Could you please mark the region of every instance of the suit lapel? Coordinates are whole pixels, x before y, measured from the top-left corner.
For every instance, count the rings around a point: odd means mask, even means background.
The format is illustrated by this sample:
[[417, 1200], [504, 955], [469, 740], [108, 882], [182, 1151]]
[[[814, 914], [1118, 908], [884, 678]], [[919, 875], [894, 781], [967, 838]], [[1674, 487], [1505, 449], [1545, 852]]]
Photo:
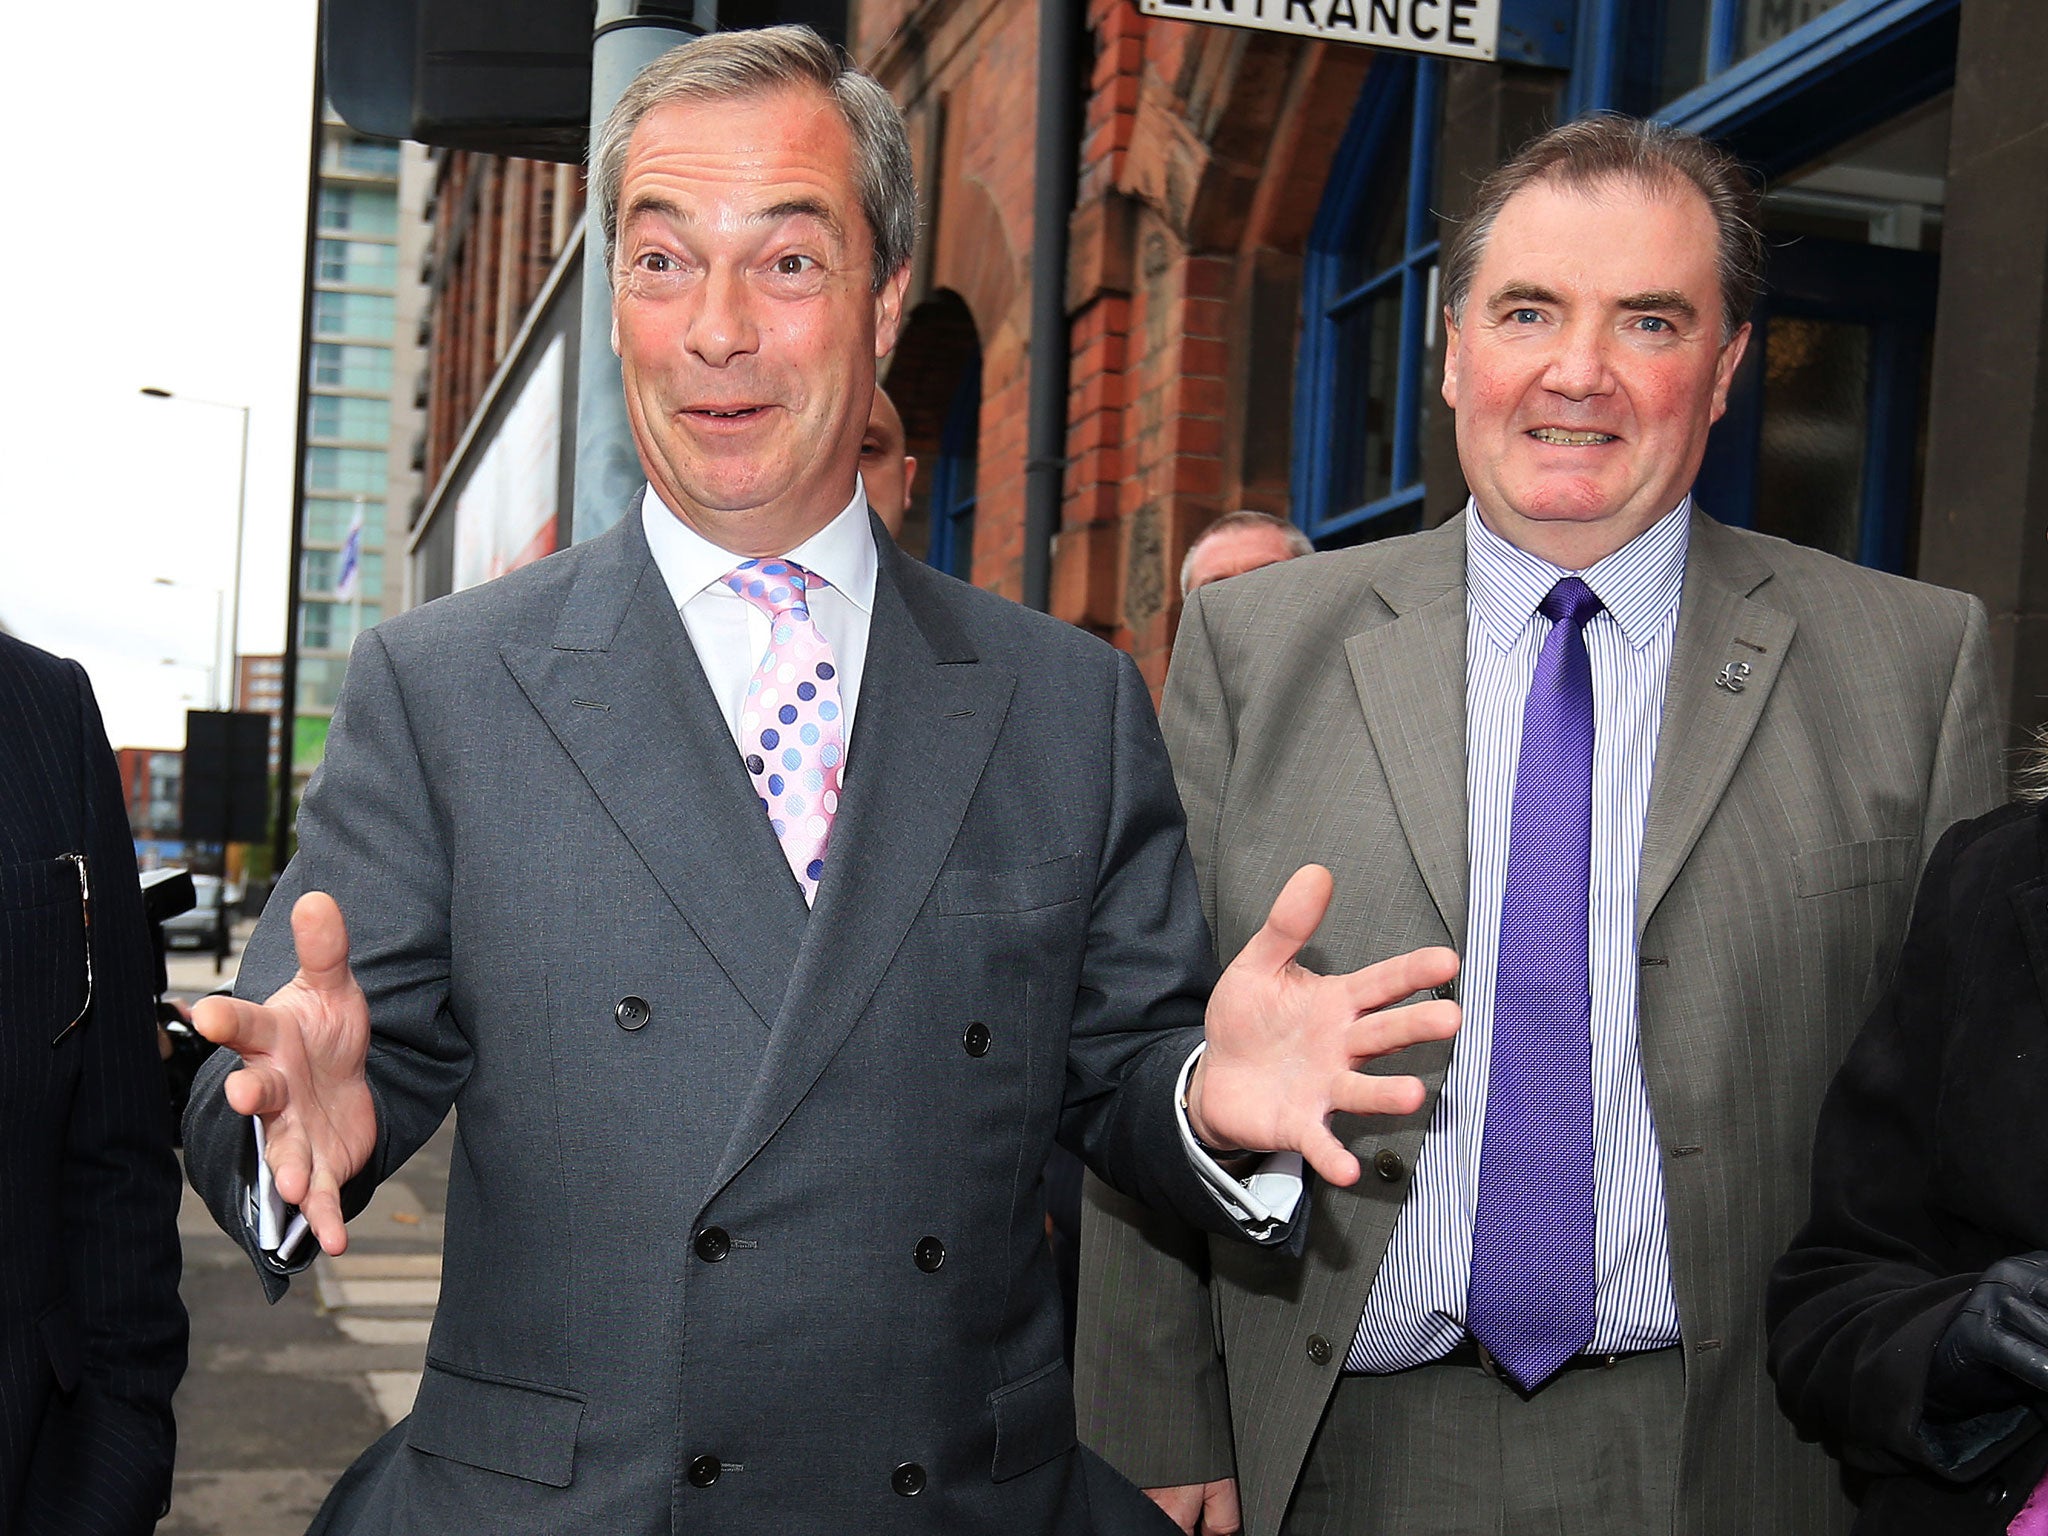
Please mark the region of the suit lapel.
[[[521, 687], [640, 859], [766, 1026], [778, 1016], [807, 923], [803, 898], [783, 859], [666, 585], [649, 553], [636, 509], [596, 542], [570, 590], [550, 646], [505, 644], [500, 652]], [[739, 886], [751, 892], [747, 902], [734, 899]]]
[[854, 1027], [931, 891], [979, 783], [1005, 719], [1016, 677], [1009, 671], [982, 661], [953, 618], [945, 581], [878, 536], [880, 559], [868, 648], [848, 753], [841, 810], [836, 818], [814, 909], [756, 1083], [741, 1111], [707, 1199], [739, 1172], [768, 1141], [817, 1080]]
[[1637, 917], [1639, 936], [1684, 864], [1739, 765], [1777, 681], [1796, 628], [1796, 620], [1751, 598], [1774, 572], [1754, 549], [1697, 510], [1693, 511], [1685, 579], [1664, 704], [1643, 845]]
[[1426, 885], [1455, 944], [1462, 950], [1465, 932], [1468, 870], [1466, 795], [1466, 677], [1467, 608], [1464, 599], [1464, 525], [1462, 515], [1419, 538], [1416, 560], [1375, 579], [1375, 587], [1395, 618], [1347, 639], [1346, 649], [1359, 699], [1397, 814]]

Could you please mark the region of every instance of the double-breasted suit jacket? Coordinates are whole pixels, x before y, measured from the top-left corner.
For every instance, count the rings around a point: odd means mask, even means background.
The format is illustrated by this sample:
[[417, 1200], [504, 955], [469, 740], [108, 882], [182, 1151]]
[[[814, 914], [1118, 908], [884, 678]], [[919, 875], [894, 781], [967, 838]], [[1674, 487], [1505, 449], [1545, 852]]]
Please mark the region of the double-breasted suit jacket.
[[[299, 855], [249, 949], [240, 988], [261, 998], [293, 973], [288, 907], [307, 888], [331, 891], [351, 925], [353, 966], [369, 1000], [378, 1145], [347, 1198], [355, 1205], [457, 1107], [442, 1296], [415, 1411], [337, 1489], [324, 1528], [382, 1532], [1073, 1531], [1146, 1528], [1151, 1506], [1079, 1452], [1038, 1182], [1056, 1135], [1136, 1196], [1222, 1229], [1227, 1223], [1182, 1150], [1173, 1085], [1196, 1040], [1214, 967], [1170, 772], [1145, 688], [1129, 660], [1088, 636], [909, 561], [874, 526], [881, 555], [863, 680], [822, 887], [807, 910], [634, 515], [605, 536], [491, 584], [392, 619], [357, 643], [324, 763], [305, 798]], [[246, 1236], [247, 1130], [218, 1092], [226, 1063], [196, 1085], [188, 1131], [195, 1181], [229, 1230]]]
[[[1998, 748], [1981, 605], [1960, 595], [1880, 575], [1780, 541], [1727, 528], [1695, 511], [1645, 831], [1637, 913], [1641, 1055], [1660, 1144], [1686, 1379], [1675, 1530], [1687, 1536], [1843, 1530], [1848, 1516], [1826, 1457], [1778, 1416], [1764, 1368], [1764, 1285], [1771, 1263], [1803, 1218], [1813, 1125], [1823, 1089], [1892, 970], [1920, 866], [1942, 829], [1999, 798]], [[1202, 591], [1189, 606], [1169, 676], [1164, 718], [1219, 954], [1234, 956], [1290, 871], [1314, 859], [1335, 871], [1337, 898], [1306, 959], [1316, 970], [1343, 970], [1424, 944], [1464, 945], [1467, 898], [1465, 534], [1462, 517], [1429, 532], [1269, 568]], [[1368, 1171], [1351, 1190], [1318, 1189], [1304, 1259], [1224, 1247], [1100, 1201], [1085, 1229], [1080, 1347], [1083, 1438], [1142, 1485], [1179, 1484], [1237, 1472], [1251, 1536], [1271, 1536], [1279, 1524], [1387, 1248], [1453, 1047], [1437, 1043], [1375, 1064], [1423, 1077], [1430, 1099], [1404, 1122], [1352, 1122], [1341, 1131]]]
[[179, 1299], [178, 1180], [154, 1025], [155, 963], [144, 923], [132, 842], [114, 761], [85, 675], [77, 665], [0, 635], [0, 1533], [139, 1536], [152, 1528], [168, 1497], [175, 1439], [170, 1401], [186, 1363], [186, 1315]]

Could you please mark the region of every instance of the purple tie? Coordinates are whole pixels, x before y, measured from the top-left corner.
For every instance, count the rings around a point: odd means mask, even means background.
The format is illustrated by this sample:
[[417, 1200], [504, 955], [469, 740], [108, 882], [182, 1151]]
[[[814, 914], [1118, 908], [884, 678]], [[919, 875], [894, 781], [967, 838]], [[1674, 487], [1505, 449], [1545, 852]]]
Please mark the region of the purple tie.
[[1603, 605], [1581, 580], [1569, 576], [1554, 587], [1538, 610], [1552, 621], [1524, 707], [1500, 925], [1488, 1088], [1467, 1311], [1468, 1330], [1519, 1388], [1531, 1392], [1590, 1344], [1595, 1330], [1596, 1265], [1590, 1037], [1589, 910], [1594, 725], [1591, 669], [1583, 629]]

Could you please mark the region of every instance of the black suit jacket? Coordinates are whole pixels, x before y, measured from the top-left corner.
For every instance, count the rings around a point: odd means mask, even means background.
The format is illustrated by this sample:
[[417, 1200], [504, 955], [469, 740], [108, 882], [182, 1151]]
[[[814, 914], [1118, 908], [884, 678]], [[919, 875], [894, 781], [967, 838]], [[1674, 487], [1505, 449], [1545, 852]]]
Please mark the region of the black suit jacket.
[[1860, 1036], [1828, 1095], [1818, 1128], [1811, 1218], [1775, 1271], [1770, 1291], [1771, 1364], [1783, 1405], [1803, 1431], [1835, 1449], [1862, 1504], [1857, 1533], [2001, 1533], [2048, 1466], [2048, 1435], [2034, 1413], [2015, 1413], [1962, 1428], [1947, 1445], [1929, 1444], [1920, 1425], [1926, 1375], [1936, 1342], [1983, 1270], [2007, 1255], [2048, 1248], [2048, 854], [2048, 807], [2010, 806], [1950, 830], [1929, 861], [1896, 981]]
[[[163, 1077], [154, 1047], [153, 965], [115, 764], [85, 675], [76, 665], [0, 635], [0, 1530], [28, 1536], [129, 1536], [150, 1530], [167, 1502], [174, 1446], [171, 1399], [186, 1360], [186, 1317], [179, 1298], [178, 1175], [170, 1147]], [[63, 855], [85, 854], [92, 884], [89, 934], [77, 870]]]

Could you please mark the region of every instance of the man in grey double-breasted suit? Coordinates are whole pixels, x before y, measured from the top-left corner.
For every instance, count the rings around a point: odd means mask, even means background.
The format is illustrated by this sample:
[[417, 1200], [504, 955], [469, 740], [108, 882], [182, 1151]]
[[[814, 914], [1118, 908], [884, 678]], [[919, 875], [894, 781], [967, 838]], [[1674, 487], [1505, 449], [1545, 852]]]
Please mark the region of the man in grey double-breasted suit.
[[[292, 1268], [288, 1200], [331, 1253], [370, 1190], [458, 1107], [442, 1296], [415, 1411], [346, 1475], [320, 1517], [322, 1531], [548, 1533], [1143, 1530], [1159, 1517], [1134, 1489], [1079, 1453], [1037, 1181], [1055, 1136], [1136, 1197], [1255, 1241], [1299, 1239], [1200, 1148], [1298, 1147], [1340, 1181], [1358, 1170], [1325, 1128], [1331, 1111], [1412, 1110], [1421, 1085], [1352, 1072], [1354, 1061], [1456, 1027], [1447, 1003], [1373, 1011], [1445, 980], [1456, 962], [1440, 951], [1357, 976], [1313, 977], [1290, 964], [1328, 889], [1312, 871], [1280, 906], [1263, 958], [1216, 981], [1164, 748], [1130, 660], [1082, 634], [903, 558], [871, 517], [855, 474], [878, 358], [895, 340], [915, 223], [909, 155], [894, 104], [813, 33], [791, 28], [707, 37], [648, 67], [596, 142], [592, 201], [614, 251], [615, 337], [648, 492], [612, 533], [495, 583], [394, 619], [360, 641], [300, 826], [300, 853], [247, 953], [237, 1002], [209, 1007], [201, 1027], [233, 1048], [196, 1087], [188, 1131], [194, 1182], [278, 1293]], [[247, 1115], [267, 1132], [260, 1172]]]
[[[1302, 1257], [1215, 1245], [1098, 1187], [1085, 1220], [1078, 1363], [1083, 1437], [1193, 1528], [1274, 1535], [1829, 1533], [1849, 1522], [1828, 1458], [1779, 1418], [1765, 1371], [1763, 1292], [1770, 1265], [1803, 1219], [1814, 1120], [1825, 1085], [1895, 962], [1919, 866], [1946, 825], [1996, 801], [2000, 777], [1981, 604], [1714, 522], [1688, 496], [1744, 344], [1762, 248], [1742, 170], [1690, 135], [1603, 118], [1555, 129], [1489, 180], [1445, 262], [1446, 380], [1472, 505], [1440, 529], [1240, 576], [1197, 595], [1184, 619], [1162, 709], [1208, 912], [1226, 958], [1252, 933], [1269, 892], [1306, 858], [1331, 866], [1338, 899], [1312, 955], [1340, 967], [1424, 943], [1458, 948], [1465, 1019], [1455, 1047], [1422, 1046], [1387, 1064], [1429, 1083], [1430, 1102], [1402, 1123], [1349, 1124], [1345, 1140], [1372, 1172], [1355, 1188], [1323, 1191]], [[1560, 644], [1584, 676], [1575, 890], [1517, 882], [1564, 846]], [[1562, 1343], [1546, 1364], [1520, 1378], [1505, 1357], [1538, 1333]], [[1533, 738], [1547, 771], [1521, 792]], [[1550, 1026], [1572, 1004], [1575, 1040]]]

